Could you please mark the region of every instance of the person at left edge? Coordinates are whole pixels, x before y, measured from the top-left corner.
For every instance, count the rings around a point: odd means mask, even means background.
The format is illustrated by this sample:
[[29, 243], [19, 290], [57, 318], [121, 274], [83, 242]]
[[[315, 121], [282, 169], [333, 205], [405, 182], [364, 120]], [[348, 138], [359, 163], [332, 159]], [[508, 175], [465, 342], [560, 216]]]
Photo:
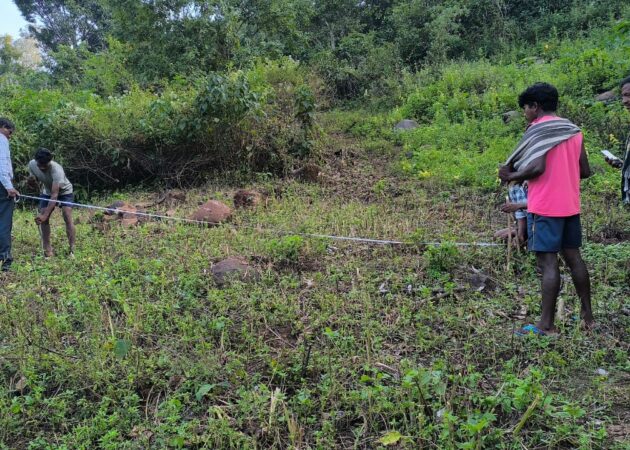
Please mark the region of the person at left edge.
[[13, 187], [13, 171], [10, 151], [9, 140], [15, 130], [14, 124], [8, 118], [0, 118], [0, 262], [1, 270], [5, 272], [9, 270], [13, 261], [11, 251], [11, 240], [13, 213], [15, 204], [15, 198], [19, 196], [19, 192]]

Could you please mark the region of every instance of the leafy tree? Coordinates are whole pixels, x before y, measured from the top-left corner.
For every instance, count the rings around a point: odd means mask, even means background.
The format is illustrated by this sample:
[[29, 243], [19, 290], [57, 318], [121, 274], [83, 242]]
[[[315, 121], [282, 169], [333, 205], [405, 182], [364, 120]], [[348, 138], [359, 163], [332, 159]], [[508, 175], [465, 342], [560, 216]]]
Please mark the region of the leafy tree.
[[97, 51], [103, 49], [110, 24], [110, 17], [106, 1], [92, 0], [14, 0], [17, 6], [30, 25], [29, 30], [39, 41], [46, 50], [57, 50], [62, 44], [76, 49], [82, 43], [91, 51]]
[[14, 71], [18, 65], [20, 54], [19, 50], [14, 46], [13, 40], [10, 35], [5, 35], [0, 38], [0, 75]]

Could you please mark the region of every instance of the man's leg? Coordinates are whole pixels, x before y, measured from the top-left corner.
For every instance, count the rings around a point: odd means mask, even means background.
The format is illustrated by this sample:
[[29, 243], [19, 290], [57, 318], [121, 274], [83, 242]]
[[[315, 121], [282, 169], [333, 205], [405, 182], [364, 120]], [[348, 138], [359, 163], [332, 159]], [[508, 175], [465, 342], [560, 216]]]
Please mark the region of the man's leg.
[[13, 219], [14, 201], [8, 198], [6, 190], [4, 188], [0, 188], [0, 265], [2, 271], [8, 271], [12, 263], [11, 246], [12, 221]]
[[[53, 250], [51, 244], [51, 232], [49, 220], [45, 220], [47, 221], [41, 223], [40, 227], [42, 240], [42, 244], [45, 257], [49, 257], [53, 256]], [[44, 209], [40, 209], [40, 214], [44, 213]]]
[[561, 254], [564, 260], [570, 269], [571, 275], [576, 291], [581, 302], [581, 318], [589, 329], [594, 325], [594, 320], [591, 303], [591, 292], [590, 279], [587, 267], [583, 260], [579, 249], [562, 249]]
[[67, 238], [68, 238], [70, 253], [73, 254], [75, 246], [75, 235], [76, 237], [75, 227], [72, 218], [72, 208], [68, 206], [64, 206], [62, 209], [63, 217], [65, 222]]
[[517, 219], [517, 236], [519, 241], [519, 245], [523, 245], [527, 240], [527, 220], [524, 218], [520, 219]]
[[554, 323], [555, 310], [560, 284], [560, 276], [558, 262], [557, 253], [545, 252], [536, 252], [538, 266], [542, 272], [541, 289], [542, 296], [541, 315], [540, 321], [535, 325], [540, 329], [546, 332], [555, 332]]

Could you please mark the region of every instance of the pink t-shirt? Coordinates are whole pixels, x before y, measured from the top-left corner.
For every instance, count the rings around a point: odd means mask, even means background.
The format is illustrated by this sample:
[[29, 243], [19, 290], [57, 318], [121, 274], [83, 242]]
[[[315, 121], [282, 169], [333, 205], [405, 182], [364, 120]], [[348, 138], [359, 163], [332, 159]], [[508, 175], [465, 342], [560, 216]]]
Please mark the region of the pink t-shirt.
[[[546, 168], [543, 174], [536, 178], [528, 181], [528, 212], [542, 216], [555, 217], [566, 217], [575, 215], [580, 213], [580, 167], [579, 163], [583, 139], [581, 132], [553, 148], [546, 154]], [[544, 116], [533, 121], [532, 124], [553, 120], [555, 116]]]

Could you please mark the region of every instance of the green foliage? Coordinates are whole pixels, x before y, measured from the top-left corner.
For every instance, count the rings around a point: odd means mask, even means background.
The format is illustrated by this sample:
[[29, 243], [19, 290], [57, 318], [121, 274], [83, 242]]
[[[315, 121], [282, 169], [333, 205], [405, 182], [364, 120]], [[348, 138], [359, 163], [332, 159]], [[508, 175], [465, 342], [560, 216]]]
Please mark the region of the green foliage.
[[267, 250], [271, 257], [279, 262], [294, 263], [298, 262], [305, 245], [304, 238], [300, 236], [287, 236], [276, 239], [272, 239], [267, 242]]
[[[525, 125], [522, 119], [512, 119], [509, 124], [502, 123], [503, 114], [509, 111], [521, 111], [516, 102], [518, 95], [525, 87], [539, 80], [552, 80], [561, 93], [559, 114], [569, 118], [582, 127], [585, 133], [587, 150], [592, 150], [591, 159], [595, 166], [602, 166], [597, 150], [611, 147], [621, 154], [621, 144], [624, 140], [624, 112], [618, 102], [607, 104], [593, 100], [596, 94], [615, 87], [617, 82], [626, 75], [627, 67], [624, 62], [630, 57], [628, 42], [630, 37], [627, 33], [613, 30], [588, 40], [543, 44], [531, 58], [507, 65], [499, 65], [484, 61], [443, 66], [436, 78], [432, 70], [418, 72], [416, 86], [398, 112], [403, 117], [413, 118], [426, 125], [403, 135], [406, 150], [413, 153], [413, 157], [403, 163], [403, 168], [412, 172], [428, 182], [451, 186], [462, 184], [490, 190], [496, 185], [496, 167], [505, 160], [517, 142]], [[618, 181], [612, 171], [601, 171], [589, 185], [599, 192], [606, 192], [605, 187]]]
[[452, 271], [460, 261], [460, 254], [458, 248], [451, 243], [446, 242], [442, 244], [434, 246], [429, 246], [423, 255], [427, 262], [427, 270], [432, 276], [436, 277]]
[[[316, 99], [307, 79], [297, 64], [286, 61], [261, 63], [249, 71], [237, 71], [226, 75], [215, 73], [192, 79], [179, 78], [162, 86], [159, 94], [130, 84], [124, 87], [112, 83], [123, 80], [113, 76], [117, 66], [102, 60], [102, 65], [95, 65], [92, 79], [84, 76], [82, 84], [92, 80], [92, 85], [83, 85], [86, 90], [66, 93], [60, 90], [45, 90], [39, 91], [8, 89], [0, 94], [5, 100], [1, 113], [13, 119], [18, 126], [12, 145], [19, 174], [37, 146], [44, 146], [54, 151], [58, 160], [68, 166], [71, 179], [79, 185], [91, 188], [124, 184], [157, 177], [163, 183], [192, 184], [205, 179], [206, 173], [219, 167], [270, 172], [280, 174], [290, 169], [293, 160], [313, 156], [316, 151], [313, 141], [315, 126], [314, 110]], [[94, 89], [103, 93], [124, 90], [124, 94], [105, 98], [94, 94]], [[86, 63], [96, 62], [99, 56], [90, 56]]]

